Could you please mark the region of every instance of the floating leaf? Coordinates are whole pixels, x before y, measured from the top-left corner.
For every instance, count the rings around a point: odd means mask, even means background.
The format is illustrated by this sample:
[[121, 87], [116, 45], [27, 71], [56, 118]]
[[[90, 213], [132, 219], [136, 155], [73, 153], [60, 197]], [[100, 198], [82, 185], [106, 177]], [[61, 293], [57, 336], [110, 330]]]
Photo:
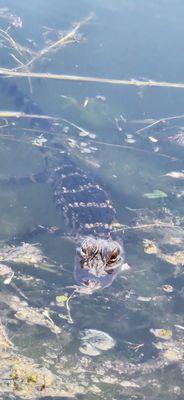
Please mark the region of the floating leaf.
[[67, 302], [68, 297], [65, 295], [58, 295], [60, 296], [56, 296], [56, 301], [58, 305], [59, 303], [60, 307], [61, 305], [65, 305], [66, 300]]
[[106, 351], [114, 347], [116, 342], [114, 340], [111, 336], [104, 332], [93, 329], [86, 329], [82, 334], [81, 339], [82, 343], [79, 349], [82, 353], [94, 356], [101, 354], [101, 351]]
[[149, 193], [145, 193], [144, 192], [143, 197], [150, 199], [158, 199], [167, 197], [167, 194], [164, 192], [160, 190], [153, 190], [155, 191]]
[[158, 249], [154, 242], [150, 240], [145, 239], [144, 241], [143, 239], [144, 252], [147, 254], [156, 254], [158, 250]]
[[172, 336], [172, 331], [168, 329], [150, 329], [150, 331], [153, 335], [157, 337], [165, 340], [169, 340]]

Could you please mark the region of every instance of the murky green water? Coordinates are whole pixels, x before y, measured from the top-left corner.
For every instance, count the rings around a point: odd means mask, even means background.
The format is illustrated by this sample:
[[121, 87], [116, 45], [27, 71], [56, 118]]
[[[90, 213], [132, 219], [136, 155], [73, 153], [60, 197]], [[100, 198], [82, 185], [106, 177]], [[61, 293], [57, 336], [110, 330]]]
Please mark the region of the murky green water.
[[[2, 364], [0, 382], [0, 395], [2, 399], [17, 398], [60, 398], [125, 400], [159, 399], [182, 400], [184, 392], [183, 378], [184, 332], [183, 311], [184, 307], [183, 276], [184, 254], [183, 210], [184, 188], [184, 141], [183, 88], [141, 87], [64, 80], [0, 77], [0, 111], [25, 111], [21, 99], [27, 95], [39, 107], [29, 113], [48, 115], [55, 118], [51, 123], [44, 119], [34, 126], [35, 118], [13, 118], [2, 116], [0, 123], [0, 228], [1, 252], [8, 245], [19, 246], [24, 241], [35, 246], [26, 248], [17, 261], [4, 253], [0, 259], [15, 272], [10, 283], [5, 281], [6, 276], [1, 277], [0, 310], [1, 323], [13, 345], [4, 350], [5, 332], [0, 339]], [[129, 80], [183, 82], [183, 14], [184, 8], [182, 0], [170, 1], [160, 0], [82, 1], [34, 0], [27, 4], [23, 1], [0, 1], [0, 29], [1, 57], [0, 68], [11, 68], [21, 72], [38, 72]], [[106, 189], [116, 209], [120, 241], [124, 240], [125, 260], [131, 268], [118, 276], [111, 286], [92, 295], [75, 293], [67, 302], [75, 289], [73, 271], [76, 242], [46, 233], [31, 236], [25, 235], [38, 225], [57, 226], [67, 233], [65, 221], [54, 205], [52, 187], [48, 182], [28, 184], [9, 181], [9, 177], [27, 177], [45, 170], [45, 151], [51, 160], [60, 160], [59, 146], [64, 146], [78, 165]], [[84, 346], [82, 335], [90, 329], [106, 332], [114, 341], [112, 347], [95, 350]], [[81, 26], [65, 45], [51, 46], [74, 29], [81, 22]], [[25, 376], [21, 371], [21, 365], [25, 365]], [[41, 250], [36, 260], [36, 249]], [[16, 359], [8, 362], [14, 354]]]

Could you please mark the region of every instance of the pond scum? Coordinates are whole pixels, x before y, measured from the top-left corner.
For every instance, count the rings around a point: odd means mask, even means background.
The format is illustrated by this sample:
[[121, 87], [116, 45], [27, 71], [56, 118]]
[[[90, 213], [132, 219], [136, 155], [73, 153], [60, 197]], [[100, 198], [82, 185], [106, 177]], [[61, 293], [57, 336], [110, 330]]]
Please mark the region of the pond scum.
[[[180, 385], [170, 383], [169, 377], [173, 375], [173, 366], [184, 377], [183, 357], [184, 353], [183, 327], [179, 315], [171, 326], [165, 327], [156, 326], [159, 322], [157, 309], [161, 311], [170, 295], [183, 295], [181, 291], [170, 284], [165, 284], [156, 295], [127, 296], [128, 309], [132, 312], [139, 310], [144, 305], [153, 317], [155, 324], [149, 330], [151, 341], [150, 346], [156, 350], [156, 356], [145, 362], [140, 362], [136, 354], [144, 348], [145, 343], [128, 342], [128, 349], [131, 353], [131, 362], [119, 356], [116, 352], [112, 355], [109, 350], [117, 345], [116, 340], [106, 333], [93, 329], [86, 329], [80, 333], [78, 349], [72, 353], [65, 354], [65, 348], [72, 344], [72, 331], [61, 327], [59, 322], [63, 319], [66, 323], [71, 321], [68, 292], [56, 297], [56, 303], [50, 307], [34, 306], [25, 289], [44, 285], [41, 279], [34, 279], [30, 272], [21, 275], [16, 272], [16, 265], [38, 268], [53, 274], [61, 274], [57, 266], [44, 255], [40, 246], [28, 243], [22, 243], [18, 245], [2, 245], [0, 249], [0, 276], [1, 286], [0, 301], [1, 305], [0, 318], [0, 395], [24, 399], [47, 398], [76, 398], [80, 395], [107, 400], [118, 397], [138, 399], [156, 399], [165, 398], [172, 400], [183, 394]], [[130, 80], [122, 80], [93, 77], [34, 72], [34, 67], [38, 65], [41, 59], [69, 44], [81, 41], [80, 29], [92, 20], [92, 14], [80, 22], [75, 24], [69, 32], [54, 31], [57, 40], [48, 43], [48, 39], [53, 30], [48, 28], [44, 30], [45, 48], [38, 50], [26, 47], [14, 39], [12, 31], [22, 28], [22, 20], [7, 8], [1, 8], [0, 13], [0, 20], [7, 21], [8, 25], [6, 29], [0, 29], [1, 46], [8, 51], [9, 56], [17, 65], [10, 69], [0, 67], [1, 80], [13, 77], [24, 77], [28, 78], [30, 94], [32, 91], [32, 78], [53, 79], [107, 84], [177, 88], [184, 89], [183, 83]], [[184, 262], [183, 242], [184, 238], [182, 219], [164, 207], [159, 207], [154, 213], [147, 209], [138, 210], [132, 209], [135, 224], [131, 226], [116, 223], [113, 229], [122, 230], [126, 233], [140, 231], [141, 241], [140, 246], [148, 257], [153, 256], [174, 267], [174, 277], [180, 276]], [[10, 120], [31, 119], [29, 114], [17, 111], [0, 111], [2, 138], [12, 140], [14, 135], [5, 134], [3, 130], [11, 125]], [[145, 126], [135, 132], [139, 135], [167, 120], [183, 119], [184, 115], [142, 122]], [[34, 140], [29, 136], [14, 140], [21, 140], [33, 145], [50, 147], [42, 134]], [[152, 201], [168, 196], [163, 192], [157, 190], [142, 195]], [[31, 118], [51, 120], [57, 125], [61, 120], [48, 115], [31, 114]], [[72, 122], [64, 120], [78, 130], [81, 137], [89, 137], [91, 133]], [[183, 179], [183, 172], [176, 171], [163, 175], [176, 179]], [[132, 151], [144, 151], [143, 149], [124, 145], [112, 144]], [[162, 378], [168, 383], [163, 385], [157, 374], [153, 375], [157, 370], [162, 371]], [[168, 252], [164, 251], [166, 244], [180, 249]], [[95, 142], [95, 135], [90, 137], [95, 144], [111, 146], [111, 143]], [[112, 299], [121, 299], [120, 293], [113, 292]], [[132, 272], [130, 284], [136, 279], [136, 272]], [[150, 135], [150, 141], [156, 144], [157, 138]], [[70, 147], [78, 146], [71, 138]], [[161, 156], [173, 159], [170, 155], [157, 153]], [[183, 136], [181, 136], [179, 145], [183, 145]], [[58, 309], [63, 308], [63, 315]], [[87, 105], [88, 99], [84, 104], [84, 109]], [[26, 332], [30, 340], [26, 340]], [[30, 348], [34, 345], [34, 353]], [[57, 312], [54, 308], [57, 304]], [[51, 336], [47, 336], [48, 331]]]

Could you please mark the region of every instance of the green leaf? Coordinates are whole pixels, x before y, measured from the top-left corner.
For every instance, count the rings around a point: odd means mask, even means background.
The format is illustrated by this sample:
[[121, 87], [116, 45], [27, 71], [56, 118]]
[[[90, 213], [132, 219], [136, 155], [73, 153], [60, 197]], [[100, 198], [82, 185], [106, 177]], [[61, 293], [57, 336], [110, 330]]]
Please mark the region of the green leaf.
[[65, 295], [58, 295], [60, 296], [56, 296], [56, 302], [61, 305], [62, 304], [63, 304], [67, 301], [68, 297]]

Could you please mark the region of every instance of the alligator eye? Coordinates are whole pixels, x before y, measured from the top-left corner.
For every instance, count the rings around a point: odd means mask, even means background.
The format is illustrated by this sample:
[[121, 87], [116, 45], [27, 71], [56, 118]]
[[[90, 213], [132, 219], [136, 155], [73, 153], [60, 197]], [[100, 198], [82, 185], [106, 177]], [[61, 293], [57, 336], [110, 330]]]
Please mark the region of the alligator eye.
[[115, 262], [120, 252], [120, 250], [117, 246], [112, 252], [109, 258], [108, 262], [111, 263]]

